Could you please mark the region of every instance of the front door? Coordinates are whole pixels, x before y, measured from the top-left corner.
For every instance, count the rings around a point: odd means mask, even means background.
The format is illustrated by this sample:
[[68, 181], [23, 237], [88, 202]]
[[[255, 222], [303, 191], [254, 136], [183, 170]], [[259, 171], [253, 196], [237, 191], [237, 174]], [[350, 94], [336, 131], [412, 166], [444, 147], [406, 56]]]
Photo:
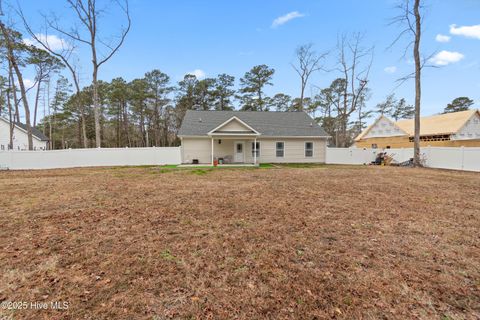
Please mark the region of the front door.
[[234, 162], [239, 163], [244, 162], [244, 143], [242, 142], [235, 142], [235, 149], [234, 158]]

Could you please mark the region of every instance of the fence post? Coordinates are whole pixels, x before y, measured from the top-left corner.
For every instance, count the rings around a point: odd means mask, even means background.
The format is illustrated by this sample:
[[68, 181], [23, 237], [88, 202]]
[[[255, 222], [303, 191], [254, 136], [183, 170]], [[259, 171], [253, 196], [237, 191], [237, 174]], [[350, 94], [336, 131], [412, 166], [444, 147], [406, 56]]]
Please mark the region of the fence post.
[[425, 166], [428, 167], [430, 166], [427, 164], [431, 158], [431, 147], [429, 144], [427, 147], [427, 156], [425, 160]]
[[463, 171], [464, 167], [464, 157], [465, 153], [464, 146], [461, 146], [461, 155], [462, 153], [461, 162], [461, 168]]

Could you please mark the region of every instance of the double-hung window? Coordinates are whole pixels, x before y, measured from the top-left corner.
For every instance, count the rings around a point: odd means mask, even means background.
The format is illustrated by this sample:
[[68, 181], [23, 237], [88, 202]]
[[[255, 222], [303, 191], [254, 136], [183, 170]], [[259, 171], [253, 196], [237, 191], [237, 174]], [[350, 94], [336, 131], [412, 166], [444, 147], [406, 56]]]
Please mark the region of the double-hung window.
[[284, 142], [276, 142], [276, 157], [278, 157], [283, 158], [284, 156]]
[[257, 158], [260, 156], [260, 142], [252, 142], [252, 158], [255, 154]]
[[313, 146], [313, 142], [305, 142], [305, 157], [313, 157], [314, 148]]

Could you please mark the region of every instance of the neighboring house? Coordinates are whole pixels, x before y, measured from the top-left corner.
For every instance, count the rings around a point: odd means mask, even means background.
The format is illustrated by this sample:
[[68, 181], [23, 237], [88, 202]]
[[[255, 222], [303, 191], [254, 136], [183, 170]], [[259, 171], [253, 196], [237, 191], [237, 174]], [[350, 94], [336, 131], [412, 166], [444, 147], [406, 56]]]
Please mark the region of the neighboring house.
[[178, 134], [181, 140], [182, 163], [197, 163], [212, 164], [215, 159], [222, 163], [324, 163], [328, 136], [324, 130], [310, 117], [305, 112], [266, 112], [244, 111], [198, 111], [188, 110], [185, 116]]
[[[13, 133], [13, 146], [9, 149], [10, 139], [10, 125], [8, 120], [0, 116], [0, 151], [5, 151], [10, 149], [17, 150], [28, 150], [28, 138], [26, 125], [21, 123], [15, 123]], [[33, 145], [34, 150], [46, 150], [48, 146], [49, 139], [39, 130], [32, 127]]]
[[[420, 142], [421, 146], [453, 147], [480, 147], [480, 113], [477, 109], [425, 117], [420, 118]], [[394, 122], [384, 116], [380, 116], [376, 121], [362, 132], [355, 140], [355, 147], [376, 148], [409, 148], [413, 147], [414, 132], [414, 119], [402, 120]]]

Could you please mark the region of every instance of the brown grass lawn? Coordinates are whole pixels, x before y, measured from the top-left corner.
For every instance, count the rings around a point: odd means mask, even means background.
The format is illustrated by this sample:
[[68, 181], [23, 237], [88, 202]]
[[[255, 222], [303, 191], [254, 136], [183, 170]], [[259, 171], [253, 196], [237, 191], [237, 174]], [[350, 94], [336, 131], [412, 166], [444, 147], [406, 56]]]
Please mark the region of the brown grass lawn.
[[[152, 167], [79, 169], [11, 172], [0, 172], [0, 284], [0, 319], [242, 319], [479, 319], [480, 313], [480, 174], [437, 170], [381, 167], [324, 167], [307, 168], [243, 169], [168, 169]], [[42, 310], [39, 302], [68, 302], [67, 310]], [[14, 306], [13, 302], [25, 302], [29, 305]]]

